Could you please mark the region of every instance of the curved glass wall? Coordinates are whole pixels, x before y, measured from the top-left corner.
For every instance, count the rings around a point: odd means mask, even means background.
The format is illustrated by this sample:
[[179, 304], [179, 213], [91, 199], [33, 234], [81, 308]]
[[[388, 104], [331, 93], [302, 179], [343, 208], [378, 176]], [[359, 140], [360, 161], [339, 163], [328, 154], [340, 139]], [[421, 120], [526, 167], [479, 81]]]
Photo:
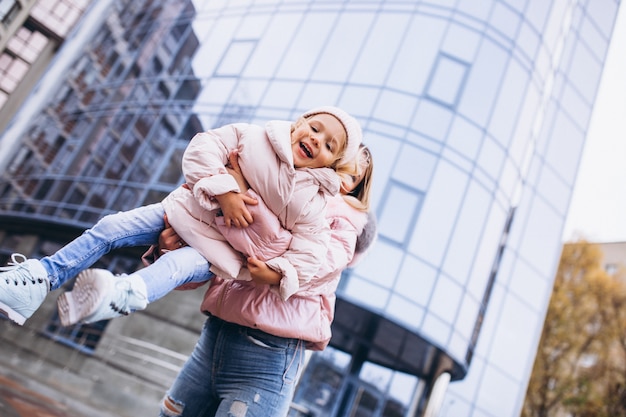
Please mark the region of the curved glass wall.
[[[441, 372], [451, 373], [452, 381], [441, 405], [441, 416], [519, 416], [560, 252], [562, 230], [617, 8], [618, 1], [472, 0], [446, 1], [130, 1], [116, 0], [97, 16], [98, 28], [77, 54], [60, 53], [53, 65], [64, 68], [46, 94], [34, 92], [28, 105], [42, 111], [18, 114], [0, 142], [19, 143], [16, 151], [0, 151], [0, 216], [6, 229], [28, 228], [34, 221], [81, 229], [91, 226], [102, 214], [158, 201], [181, 181], [180, 155], [193, 133], [234, 121], [261, 123], [274, 118], [293, 120], [304, 110], [322, 104], [338, 105], [358, 117], [375, 160], [374, 206], [380, 234], [368, 257], [344, 275], [338, 293], [342, 307], [354, 312], [337, 319], [330, 362], [338, 373], [365, 380], [369, 392], [394, 400], [373, 408], [378, 416], [395, 407], [406, 413], [424, 409], [413, 398], [425, 395]], [[363, 339], [358, 349], [349, 345], [356, 335]], [[362, 334], [351, 324], [365, 319]]]

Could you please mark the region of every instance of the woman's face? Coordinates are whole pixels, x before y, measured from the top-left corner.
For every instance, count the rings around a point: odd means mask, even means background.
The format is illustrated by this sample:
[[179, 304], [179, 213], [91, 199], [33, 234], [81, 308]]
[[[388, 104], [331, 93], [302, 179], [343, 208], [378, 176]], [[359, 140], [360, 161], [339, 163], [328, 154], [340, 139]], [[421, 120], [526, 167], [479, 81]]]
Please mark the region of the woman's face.
[[338, 160], [345, 147], [347, 136], [342, 124], [338, 119], [329, 114], [321, 113], [310, 117], [296, 124], [291, 136], [294, 165], [297, 168], [313, 168], [330, 167]]
[[340, 174], [341, 180], [340, 192], [345, 195], [349, 194], [351, 192], [356, 188], [363, 178], [362, 174], [354, 175], [344, 174]]

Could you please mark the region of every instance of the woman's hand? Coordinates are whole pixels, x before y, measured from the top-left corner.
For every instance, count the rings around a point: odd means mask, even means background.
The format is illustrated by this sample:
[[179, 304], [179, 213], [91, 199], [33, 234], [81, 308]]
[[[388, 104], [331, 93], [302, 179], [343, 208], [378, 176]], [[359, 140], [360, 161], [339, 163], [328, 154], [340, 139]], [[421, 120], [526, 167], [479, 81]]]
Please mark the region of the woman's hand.
[[168, 222], [167, 215], [164, 215], [165, 229], [159, 234], [158, 244], [159, 254], [163, 254], [163, 253], [177, 249], [187, 245], [178, 235]]
[[247, 268], [249, 269], [251, 277], [253, 282], [260, 284], [279, 285], [282, 275], [276, 271], [268, 267], [266, 263], [254, 257], [247, 257]]

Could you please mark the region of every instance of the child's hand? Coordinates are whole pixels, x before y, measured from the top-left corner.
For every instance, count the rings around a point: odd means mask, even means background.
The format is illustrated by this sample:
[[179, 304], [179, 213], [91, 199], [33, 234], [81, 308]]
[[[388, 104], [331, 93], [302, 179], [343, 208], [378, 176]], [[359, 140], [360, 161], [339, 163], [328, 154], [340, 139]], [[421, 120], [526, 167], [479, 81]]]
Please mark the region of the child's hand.
[[253, 218], [246, 206], [248, 204], [254, 205], [259, 203], [256, 199], [245, 194], [237, 193], [232, 191], [227, 193], [215, 196], [219, 203], [224, 217], [225, 226], [229, 227], [234, 226], [238, 228], [247, 227], [253, 222]]
[[247, 266], [250, 272], [253, 281], [258, 284], [278, 285], [282, 277], [281, 274], [272, 269], [268, 267], [266, 263], [254, 257], [248, 257], [247, 260]]

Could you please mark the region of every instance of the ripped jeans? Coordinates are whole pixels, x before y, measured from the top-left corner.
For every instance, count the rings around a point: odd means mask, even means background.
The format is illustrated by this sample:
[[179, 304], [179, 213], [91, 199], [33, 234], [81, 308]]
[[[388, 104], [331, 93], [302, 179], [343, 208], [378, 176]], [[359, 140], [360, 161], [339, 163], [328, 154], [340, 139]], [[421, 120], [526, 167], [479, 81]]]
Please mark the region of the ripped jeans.
[[305, 350], [303, 341], [296, 339], [288, 339], [271, 335], [261, 331], [226, 322], [212, 315], [205, 323], [199, 339], [193, 351], [165, 396], [161, 406], [160, 417], [278, 417], [287, 416], [297, 380], [304, 363]]

